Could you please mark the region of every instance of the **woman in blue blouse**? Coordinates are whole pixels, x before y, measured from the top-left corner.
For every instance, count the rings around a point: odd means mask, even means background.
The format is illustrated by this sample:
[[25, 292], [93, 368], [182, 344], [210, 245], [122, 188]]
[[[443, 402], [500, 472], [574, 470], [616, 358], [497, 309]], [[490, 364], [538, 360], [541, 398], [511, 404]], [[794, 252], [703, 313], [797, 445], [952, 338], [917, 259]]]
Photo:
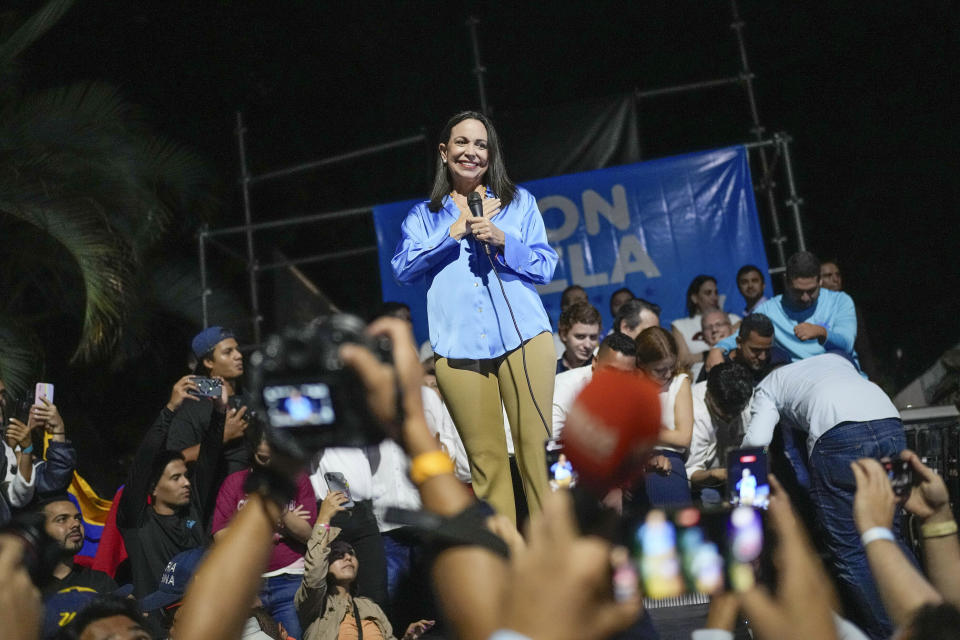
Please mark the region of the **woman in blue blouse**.
[[[514, 185], [507, 176], [496, 131], [484, 114], [466, 111], [452, 117], [441, 132], [437, 170], [430, 200], [417, 205], [408, 213], [402, 225], [402, 237], [392, 261], [394, 276], [405, 284], [426, 277], [430, 341], [436, 356], [436, 379], [470, 458], [474, 491], [501, 513], [515, 519], [514, 499], [501, 406], [505, 408], [511, 427], [515, 452], [530, 510], [537, 511], [548, 484], [543, 441], [549, 438], [555, 362], [551, 325], [534, 285], [550, 282], [559, 256], [548, 244], [542, 217], [532, 194]], [[475, 191], [483, 197], [483, 217], [472, 217], [466, 198]], [[546, 421], [546, 429], [531, 399], [524, 375], [521, 341], [525, 346], [527, 371], [536, 401]], [[498, 271], [517, 322], [515, 326], [484, 246]]]

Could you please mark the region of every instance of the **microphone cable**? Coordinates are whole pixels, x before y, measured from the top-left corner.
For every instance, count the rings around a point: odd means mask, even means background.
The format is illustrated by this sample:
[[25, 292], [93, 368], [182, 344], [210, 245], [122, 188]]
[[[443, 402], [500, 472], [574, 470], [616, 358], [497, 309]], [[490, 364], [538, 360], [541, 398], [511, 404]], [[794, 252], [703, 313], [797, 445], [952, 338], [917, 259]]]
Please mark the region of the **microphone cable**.
[[[525, 350], [525, 342], [516, 319], [499, 273], [496, 268], [488, 245], [478, 240], [474, 239], [476, 243], [483, 246], [492, 271], [495, 275], [507, 306], [516, 332], [520, 341], [523, 369], [529, 393], [549, 440], [553, 437], [532, 388], [532, 384], [528, 374]], [[482, 217], [482, 198], [478, 192], [472, 192], [468, 197], [468, 205], [474, 217]]]

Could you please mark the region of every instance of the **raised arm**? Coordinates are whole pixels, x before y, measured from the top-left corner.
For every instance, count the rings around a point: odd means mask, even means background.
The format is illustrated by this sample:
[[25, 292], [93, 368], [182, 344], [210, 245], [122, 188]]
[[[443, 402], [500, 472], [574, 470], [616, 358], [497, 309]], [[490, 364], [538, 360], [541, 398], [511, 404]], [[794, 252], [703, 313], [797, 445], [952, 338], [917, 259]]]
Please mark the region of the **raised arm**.
[[855, 522], [860, 535], [885, 530], [887, 536], [864, 540], [867, 559], [884, 605], [896, 626], [900, 627], [910, 621], [916, 611], [925, 605], [942, 603], [941, 597], [907, 558], [890, 531], [897, 502], [886, 472], [878, 461], [864, 458], [852, 464], [857, 487], [853, 505]]
[[176, 410], [185, 401], [197, 401], [188, 391], [197, 389], [190, 376], [186, 376], [175, 382], [169, 400], [145, 435], [135, 455], [117, 513], [117, 527], [122, 528], [133, 527], [138, 525], [146, 509], [151, 469], [156, 454], [165, 449], [168, 432]]
[[[425, 216], [443, 216], [444, 221], [450, 218], [443, 210], [433, 213], [429, 212], [424, 203], [413, 208], [406, 216], [401, 226], [401, 238], [391, 262], [394, 276], [399, 282], [408, 284], [416, 280], [432, 267], [440, 262], [453, 249], [460, 246], [458, 240], [451, 236], [450, 224], [440, 224], [434, 229], [428, 227]], [[452, 223], [453, 219], [447, 221]]]
[[321, 504], [315, 525], [306, 546], [304, 577], [295, 595], [294, 603], [304, 631], [313, 622], [324, 615], [323, 603], [328, 589], [326, 579], [329, 569], [329, 544], [340, 534], [340, 529], [329, 525], [330, 520], [337, 513], [345, 509], [341, 506], [346, 500], [345, 493], [330, 491]]

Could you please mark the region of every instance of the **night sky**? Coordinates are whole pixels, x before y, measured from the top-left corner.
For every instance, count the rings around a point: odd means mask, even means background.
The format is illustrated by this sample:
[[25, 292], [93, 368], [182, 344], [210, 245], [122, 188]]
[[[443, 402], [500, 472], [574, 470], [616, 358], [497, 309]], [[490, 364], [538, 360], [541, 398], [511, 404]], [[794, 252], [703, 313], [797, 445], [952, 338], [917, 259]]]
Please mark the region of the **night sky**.
[[[214, 227], [242, 223], [233, 114], [241, 109], [246, 117], [251, 170], [255, 173], [424, 132], [432, 138], [449, 114], [479, 105], [466, 17], [476, 14], [492, 114], [535, 108], [738, 74], [739, 61], [728, 2], [694, 0], [569, 3], [380, 3], [91, 0], [77, 3], [60, 24], [25, 54], [25, 86], [38, 89], [85, 79], [114, 83], [158, 130], [205, 155], [218, 176], [223, 207]], [[821, 256], [840, 258], [847, 290], [862, 309], [875, 350], [891, 376], [906, 381], [958, 340], [957, 198], [956, 164], [958, 102], [960, 13], [957, 2], [926, 0], [899, 3], [743, 1], [740, 6], [761, 119], [768, 132], [787, 131], [794, 139], [794, 164], [809, 247]], [[253, 194], [257, 220], [425, 196], [429, 161], [427, 147], [415, 147], [261, 188]], [[730, 87], [643, 102], [640, 109], [641, 150], [649, 158], [749, 141], [751, 125], [743, 90]], [[375, 255], [366, 258], [304, 269], [335, 302], [346, 309], [368, 309], [380, 300]], [[371, 221], [361, 218], [306, 230], [285, 251], [321, 251], [374, 244]], [[902, 347], [905, 362], [896, 372], [892, 353]], [[21, 1], [12, 5], [30, 12], [42, 3]], [[257, 240], [268, 254], [270, 238]], [[237, 296], [246, 296], [239, 278]]]

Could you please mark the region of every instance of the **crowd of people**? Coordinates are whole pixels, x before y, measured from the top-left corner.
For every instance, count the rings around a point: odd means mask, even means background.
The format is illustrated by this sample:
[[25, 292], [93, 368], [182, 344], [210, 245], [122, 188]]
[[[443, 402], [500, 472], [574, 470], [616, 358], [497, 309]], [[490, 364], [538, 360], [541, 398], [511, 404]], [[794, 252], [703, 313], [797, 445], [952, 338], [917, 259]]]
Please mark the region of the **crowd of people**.
[[[278, 445], [251, 389], [244, 393], [244, 354], [231, 330], [217, 326], [203, 329], [189, 345], [197, 366], [172, 385], [168, 401], [145, 431], [91, 567], [76, 562], [86, 534], [75, 500], [67, 491], [78, 461], [58, 406], [42, 397], [21, 417], [10, 394], [1, 393], [4, 463], [0, 486], [0, 638], [302, 639], [451, 637], [502, 640], [661, 637], [644, 605], [642, 565], [624, 532], [658, 509], [722, 509], [729, 500], [728, 455], [744, 446], [767, 451], [773, 471], [764, 494], [768, 533], [764, 549], [776, 570], [762, 572], [758, 583], [711, 593], [710, 612], [693, 639], [732, 639], [739, 624], [761, 639], [948, 638], [960, 627], [960, 539], [945, 483], [907, 447], [898, 411], [860, 365], [857, 308], [842, 288], [838, 265], [799, 251], [786, 264], [784, 294], [765, 299], [765, 273], [747, 264], [734, 276], [743, 300], [738, 314], [728, 313], [717, 293], [717, 275], [696, 275], [685, 294], [686, 316], [661, 327], [661, 307], [623, 287], [609, 297], [612, 326], [606, 328], [584, 287], [565, 289], [554, 329], [533, 286], [550, 281], [556, 261], [532, 196], [508, 180], [493, 126], [483, 115], [465, 111], [450, 120], [440, 136], [437, 181], [429, 200], [411, 210], [392, 266], [400, 281], [428, 278], [429, 344], [416, 348], [406, 305], [386, 303], [366, 331], [390, 340], [393, 362], [385, 362], [360, 344], [342, 344], [337, 357], [360, 378], [370, 414], [386, 438], [364, 447], [325, 447], [300, 460]], [[579, 467], [584, 443], [605, 455], [609, 468]], [[760, 505], [756, 476], [737, 470], [747, 502]], [[919, 530], [920, 558], [901, 535], [906, 512]], [[905, 490], [894, 490], [888, 471], [899, 463], [912, 478]]]

